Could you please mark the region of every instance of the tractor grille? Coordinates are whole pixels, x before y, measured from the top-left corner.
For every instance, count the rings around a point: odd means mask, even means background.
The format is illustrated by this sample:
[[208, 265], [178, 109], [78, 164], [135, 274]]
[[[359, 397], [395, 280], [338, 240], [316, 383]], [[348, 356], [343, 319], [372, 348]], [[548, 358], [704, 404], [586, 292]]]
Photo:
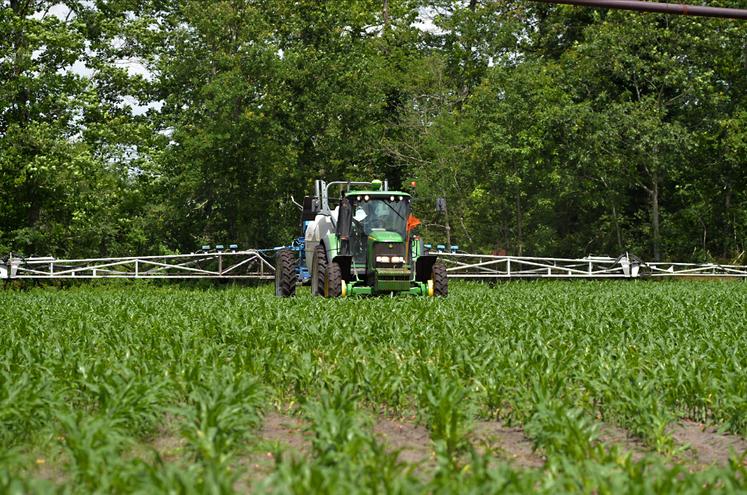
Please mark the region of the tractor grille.
[[376, 256], [404, 256], [405, 252], [405, 247], [404, 243], [390, 243], [380, 242], [374, 244], [374, 252]]
[[[374, 261], [379, 256], [400, 256], [404, 258], [405, 254], [405, 247], [404, 243], [394, 243], [380, 242], [374, 244]], [[377, 262], [374, 264], [378, 267], [393, 267], [397, 266], [401, 267], [403, 263], [392, 264], [394, 263], [381, 263]]]

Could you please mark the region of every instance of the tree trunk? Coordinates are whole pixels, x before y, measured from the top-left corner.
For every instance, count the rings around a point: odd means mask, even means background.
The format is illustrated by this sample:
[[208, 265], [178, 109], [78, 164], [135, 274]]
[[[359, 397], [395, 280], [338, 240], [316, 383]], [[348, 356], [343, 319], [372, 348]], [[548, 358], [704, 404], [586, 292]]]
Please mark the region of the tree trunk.
[[511, 233], [510, 222], [507, 221], [506, 223], [502, 224], [502, 235], [504, 240], [503, 247], [508, 255], [511, 253], [512, 244]]
[[[470, 93], [470, 86], [466, 80], [465, 80], [462, 86], [461, 93], [461, 101], [459, 104], [460, 106]], [[468, 8], [473, 14], [476, 10], [477, 5], [479, 0], [470, 0], [468, 6]], [[470, 53], [473, 47], [471, 46], [466, 46], [467, 53]]]
[[517, 193], [515, 198], [516, 210], [517, 232], [517, 255], [522, 257], [523, 251], [523, 236], [522, 215], [522, 211], [520, 198], [520, 194]]
[[[13, 73], [16, 78], [20, 77], [23, 70], [24, 58], [28, 57], [28, 43], [22, 27], [14, 30], [13, 41]], [[22, 128], [26, 126], [30, 118], [28, 111], [28, 107], [30, 96], [30, 92], [26, 85], [17, 90], [15, 97], [16, 108], [14, 113], [15, 115], [15, 120]], [[10, 5], [11, 9], [16, 16], [20, 18], [26, 17], [29, 13], [29, 2], [22, 2], [19, 0], [11, 0]]]
[[[34, 173], [29, 173], [25, 180], [24, 188], [20, 190], [22, 197], [28, 198], [28, 208], [25, 221], [28, 226], [33, 226], [40, 220], [42, 204], [38, 189], [37, 179]], [[18, 81], [26, 67], [29, 54], [28, 41], [22, 27], [14, 29], [12, 37], [13, 63], [13, 76]], [[19, 128], [23, 129], [27, 128], [31, 119], [29, 108], [31, 97], [31, 91], [24, 85], [17, 89], [14, 96], [15, 104], [12, 120]], [[17, 17], [24, 18], [31, 13], [30, 8], [33, 4], [27, 1], [10, 0], [10, 8]], [[24, 144], [28, 149], [29, 156], [25, 157], [28, 162], [38, 153], [33, 139], [25, 138]]]
[[730, 256], [730, 246], [731, 242], [729, 238], [733, 236], [734, 242], [734, 248], [737, 253], [739, 250], [739, 245], [736, 221], [735, 215], [732, 211], [732, 187], [729, 182], [726, 187], [726, 192], [724, 202], [724, 207], [725, 217], [727, 220], [727, 225], [725, 231], [723, 247], [723, 258]]
[[700, 221], [703, 230], [702, 243], [703, 253], [707, 252], [707, 225], [701, 218]]
[[653, 255], [655, 261], [660, 261], [660, 222], [659, 199], [659, 184], [658, 173], [654, 172], [652, 179], [652, 182], [650, 191], [651, 207], [651, 211]]
[[619, 251], [622, 252], [624, 248], [623, 245], [621, 231], [617, 215], [616, 208], [613, 204], [612, 207], [612, 213], [617, 242]]
[[448, 211], [448, 207], [444, 204], [444, 209], [445, 227], [446, 235], [447, 249], [450, 250], [451, 248], [451, 235], [450, 231], [451, 229], [449, 221]]
[[387, 31], [389, 27], [390, 21], [389, 4], [389, 0], [383, 0], [383, 21], [384, 25], [383, 27], [384, 31]]

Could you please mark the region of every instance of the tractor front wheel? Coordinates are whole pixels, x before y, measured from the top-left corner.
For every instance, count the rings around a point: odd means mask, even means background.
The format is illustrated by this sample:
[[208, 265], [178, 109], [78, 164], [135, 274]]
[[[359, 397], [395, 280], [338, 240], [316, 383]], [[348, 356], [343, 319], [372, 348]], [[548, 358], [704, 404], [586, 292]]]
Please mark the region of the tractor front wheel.
[[290, 297], [295, 295], [297, 278], [296, 269], [296, 259], [294, 253], [289, 250], [285, 249], [278, 252], [276, 256], [275, 273], [275, 280], [276, 296], [283, 297]]
[[324, 287], [324, 293], [325, 297], [332, 298], [341, 297], [343, 294], [343, 283], [340, 265], [336, 262], [331, 262], [327, 267], [327, 269]]
[[431, 279], [433, 286], [433, 294], [437, 297], [444, 297], [448, 295], [448, 281], [446, 267], [442, 261], [435, 261], [437, 262], [433, 265]]
[[325, 296], [325, 285], [327, 265], [326, 251], [321, 243], [315, 247], [312, 260], [311, 281], [311, 291], [313, 296]]

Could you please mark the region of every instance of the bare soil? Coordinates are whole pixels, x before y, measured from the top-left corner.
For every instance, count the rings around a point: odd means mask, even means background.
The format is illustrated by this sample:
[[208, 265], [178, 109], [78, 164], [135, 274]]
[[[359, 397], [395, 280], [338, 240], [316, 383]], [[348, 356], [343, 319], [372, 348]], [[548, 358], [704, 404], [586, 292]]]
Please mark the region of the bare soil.
[[624, 453], [630, 453], [633, 460], [638, 461], [651, 451], [642, 440], [633, 436], [626, 430], [617, 426], [607, 423], [601, 424], [599, 440], [604, 444], [617, 447]]
[[427, 429], [410, 421], [404, 421], [386, 418], [377, 418], [373, 428], [374, 436], [392, 451], [398, 451], [398, 461], [411, 464], [427, 463], [433, 460], [434, 455], [431, 444], [430, 435]]
[[32, 470], [35, 478], [47, 481], [57, 485], [64, 483], [68, 478], [65, 468], [65, 461], [58, 456], [54, 456], [50, 458], [38, 457], [35, 460], [35, 469]]
[[720, 433], [714, 428], [700, 423], [688, 420], [682, 420], [669, 427], [669, 433], [676, 442], [684, 446], [691, 447], [683, 454], [686, 460], [695, 464], [695, 467], [705, 467], [711, 465], [725, 465], [732, 455], [740, 455], [747, 452], [747, 440], [739, 436]]
[[534, 448], [532, 441], [526, 436], [521, 428], [515, 427], [508, 427], [496, 421], [476, 421], [473, 425], [471, 437], [472, 442], [476, 447], [488, 448], [496, 453], [503, 459], [509, 461], [516, 466], [527, 468], [536, 468], [544, 466], [545, 460]]
[[[311, 435], [306, 419], [272, 410], [266, 414], [262, 426], [248, 445], [246, 452], [237, 459], [237, 467], [244, 471], [236, 486], [241, 491], [246, 492], [257, 486], [257, 482], [273, 472], [278, 451], [284, 456], [303, 457], [311, 454]], [[672, 461], [696, 471], [712, 465], [725, 465], [732, 455], [740, 455], [747, 452], [747, 439], [739, 436], [719, 433], [715, 428], [684, 419], [669, 428], [668, 432], [677, 443], [688, 448]], [[430, 432], [411, 417], [399, 418], [377, 413], [373, 418], [373, 436], [391, 452], [397, 452], [399, 461], [413, 467], [415, 474], [425, 476], [436, 467], [436, 462]], [[489, 452], [495, 455], [495, 462], [507, 461], [516, 467], [531, 469], [541, 468], [546, 463], [541, 451], [535, 451], [533, 444], [520, 427], [509, 427], [497, 421], [474, 421], [468, 439], [481, 453]], [[186, 442], [180, 434], [173, 418], [166, 418], [160, 430], [133, 455], [150, 460], [154, 450], [165, 462], [176, 463], [184, 461]], [[616, 446], [623, 452], [631, 454], [633, 460], [639, 460], [651, 452], [644, 442], [630, 435], [625, 429], [606, 423], [601, 426], [599, 441], [604, 445]], [[33, 469], [36, 477], [58, 483], [66, 478], [63, 461], [57, 456], [37, 459]]]
[[254, 450], [238, 458], [237, 466], [243, 473], [234, 486], [237, 493], [250, 493], [256, 487], [256, 483], [270, 475], [274, 468], [276, 460], [277, 450], [285, 457], [297, 458], [309, 454], [311, 447], [310, 434], [305, 430], [306, 424], [301, 418], [279, 413], [275, 411], [271, 411], [265, 414], [262, 426], [257, 433]]
[[310, 448], [310, 442], [309, 433], [305, 431], [305, 424], [303, 420], [299, 418], [274, 412], [270, 412], [265, 415], [263, 424], [258, 434], [259, 438], [264, 441], [276, 443], [283, 447], [288, 448], [298, 453], [304, 454], [309, 452]]
[[[390, 451], [398, 453], [398, 460], [403, 463], [417, 465], [424, 469], [435, 466], [435, 456], [429, 430], [423, 426], [408, 418], [395, 418], [377, 415], [373, 423], [373, 436]], [[473, 424], [470, 440], [477, 448], [498, 453], [500, 459], [509, 461], [519, 467], [536, 468], [544, 465], [544, 459], [541, 454], [534, 451], [532, 442], [524, 434], [521, 428], [507, 427], [496, 421], [478, 421]], [[275, 412], [267, 413], [262, 429], [258, 433], [258, 437], [265, 442], [275, 442], [284, 450], [289, 450], [292, 455], [308, 455], [310, 451], [310, 439], [303, 419]], [[271, 452], [265, 453], [271, 458]]]
[[183, 437], [178, 432], [164, 429], [149, 443], [150, 447], [155, 450], [164, 462], [175, 462], [181, 459], [183, 456], [186, 443]]

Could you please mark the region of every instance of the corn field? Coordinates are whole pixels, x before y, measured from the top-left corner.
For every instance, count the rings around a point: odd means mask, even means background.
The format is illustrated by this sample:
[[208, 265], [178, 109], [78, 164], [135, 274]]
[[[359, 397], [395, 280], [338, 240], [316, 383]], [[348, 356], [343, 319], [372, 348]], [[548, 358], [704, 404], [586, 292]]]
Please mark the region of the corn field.
[[747, 490], [747, 369], [747, 284], [740, 282], [555, 282], [488, 284], [454, 283], [447, 299], [387, 298], [328, 300], [311, 297], [305, 289], [297, 299], [274, 298], [272, 287], [203, 287], [129, 283], [58, 288], [48, 287], [0, 291], [0, 493], [529, 493], [729, 493]]

